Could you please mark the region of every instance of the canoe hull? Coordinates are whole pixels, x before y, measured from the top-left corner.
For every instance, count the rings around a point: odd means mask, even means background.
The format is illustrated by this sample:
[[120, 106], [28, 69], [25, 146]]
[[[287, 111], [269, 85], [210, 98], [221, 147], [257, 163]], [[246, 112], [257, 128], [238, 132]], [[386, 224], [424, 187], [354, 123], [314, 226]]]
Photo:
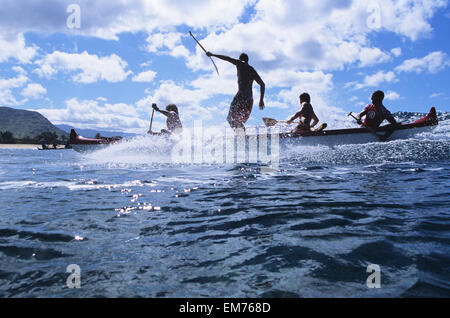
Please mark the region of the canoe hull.
[[[324, 136], [310, 136], [306, 137], [300, 136], [295, 137], [280, 135], [280, 144], [295, 145], [316, 146], [320, 145], [333, 147], [341, 145], [362, 144], [377, 142], [381, 141], [370, 132], [362, 132], [355, 134], [355, 133], [323, 135]], [[421, 127], [402, 130], [397, 130], [390, 136], [388, 141], [408, 139], [413, 137], [418, 134], [432, 131], [435, 126], [424, 126], [426, 127]]]
[[[314, 146], [321, 145], [334, 147], [333, 146], [352, 144], [362, 144], [375, 142], [379, 142], [378, 138], [366, 128], [354, 128], [352, 129], [324, 130], [317, 132], [304, 132], [295, 134], [291, 133], [285, 133], [277, 134], [281, 146]], [[412, 123], [406, 124], [400, 124], [389, 138], [388, 141], [410, 138], [418, 134], [431, 131], [434, 127], [438, 125], [438, 121], [435, 108], [433, 106], [427, 116]], [[117, 143], [121, 142], [121, 138], [111, 138], [91, 139], [80, 136], [72, 129], [69, 143], [73, 149], [79, 152], [86, 152], [95, 151]], [[387, 125], [379, 128], [376, 132], [381, 135], [388, 131], [391, 126]], [[274, 135], [269, 135], [267, 140], [274, 140]], [[246, 136], [248, 140], [261, 136]]]
[[[375, 135], [366, 128], [355, 128], [353, 129], [326, 130], [318, 132], [307, 132], [295, 134], [288, 133], [282, 134], [279, 136], [282, 143], [302, 145], [320, 145], [333, 146], [349, 144], [361, 144], [381, 141]], [[432, 107], [429, 113], [424, 117], [412, 123], [406, 124], [399, 124], [396, 129], [389, 138], [388, 141], [410, 138], [420, 133], [431, 131], [434, 127], [438, 125], [437, 113], [434, 107]], [[391, 125], [387, 125], [378, 128], [376, 131], [380, 136], [390, 129]]]

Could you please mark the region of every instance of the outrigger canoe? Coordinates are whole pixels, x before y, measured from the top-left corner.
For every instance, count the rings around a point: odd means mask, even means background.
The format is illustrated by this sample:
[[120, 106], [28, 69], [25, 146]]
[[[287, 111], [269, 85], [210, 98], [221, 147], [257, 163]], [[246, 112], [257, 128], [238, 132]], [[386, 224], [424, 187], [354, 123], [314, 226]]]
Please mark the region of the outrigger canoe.
[[[289, 144], [308, 145], [320, 145], [333, 146], [349, 144], [362, 144], [380, 141], [369, 129], [362, 127], [360, 128], [330, 130], [325, 130], [317, 132], [285, 133], [280, 134], [280, 141], [288, 141]], [[438, 120], [436, 110], [433, 106], [426, 116], [418, 120], [411, 123], [399, 124], [396, 129], [387, 141], [402, 139], [407, 139], [417, 134], [431, 131], [434, 127], [438, 125]], [[380, 136], [389, 129], [392, 125], [385, 125], [376, 129], [376, 133], [380, 133]]]
[[[350, 144], [362, 144], [380, 141], [375, 135], [366, 128], [353, 128], [351, 129], [323, 130], [318, 132], [284, 133], [279, 134], [280, 143], [300, 145], [321, 145], [332, 146]], [[419, 133], [425, 132], [429, 131], [439, 124], [436, 111], [433, 106], [429, 113], [424, 117], [411, 123], [403, 124], [399, 124], [397, 128], [387, 141], [401, 139], [407, 139]], [[69, 144], [75, 150], [79, 152], [85, 152], [97, 150], [107, 146], [121, 142], [123, 138], [104, 138], [96, 139], [86, 138], [77, 134], [75, 130], [71, 129]], [[390, 124], [377, 129], [376, 132], [382, 133], [387, 131], [390, 127]]]
[[102, 137], [97, 139], [91, 138], [87, 138], [77, 134], [75, 129], [71, 129], [69, 141], [69, 145], [77, 152], [86, 152], [98, 150], [100, 149], [119, 142], [123, 139], [119, 137], [115, 138], [110, 138]]

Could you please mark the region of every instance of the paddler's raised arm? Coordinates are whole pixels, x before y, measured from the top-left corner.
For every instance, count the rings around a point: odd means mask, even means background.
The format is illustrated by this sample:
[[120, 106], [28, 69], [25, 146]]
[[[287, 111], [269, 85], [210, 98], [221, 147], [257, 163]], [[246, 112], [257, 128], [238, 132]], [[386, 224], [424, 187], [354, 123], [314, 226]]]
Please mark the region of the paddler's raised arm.
[[239, 62], [239, 60], [234, 59], [228, 56], [222, 55], [217, 55], [210, 52], [208, 52], [205, 54], [209, 57], [215, 57], [231, 63], [235, 65], [237, 65]]
[[170, 112], [168, 112], [164, 110], [159, 109], [156, 104], [153, 104], [152, 107], [154, 110], [159, 112], [167, 117], [169, 117], [171, 115]]

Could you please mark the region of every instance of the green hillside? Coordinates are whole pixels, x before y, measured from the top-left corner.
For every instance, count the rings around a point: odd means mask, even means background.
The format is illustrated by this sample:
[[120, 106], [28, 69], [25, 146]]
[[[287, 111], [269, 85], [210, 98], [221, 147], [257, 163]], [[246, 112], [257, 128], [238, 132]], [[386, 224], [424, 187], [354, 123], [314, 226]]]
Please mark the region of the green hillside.
[[68, 134], [62, 130], [54, 126], [49, 120], [39, 113], [34, 111], [20, 110], [7, 107], [0, 107], [0, 131], [3, 132], [8, 131], [12, 133], [14, 138], [19, 139], [27, 137], [33, 138], [45, 132], [55, 132], [59, 137], [64, 136], [68, 137]]

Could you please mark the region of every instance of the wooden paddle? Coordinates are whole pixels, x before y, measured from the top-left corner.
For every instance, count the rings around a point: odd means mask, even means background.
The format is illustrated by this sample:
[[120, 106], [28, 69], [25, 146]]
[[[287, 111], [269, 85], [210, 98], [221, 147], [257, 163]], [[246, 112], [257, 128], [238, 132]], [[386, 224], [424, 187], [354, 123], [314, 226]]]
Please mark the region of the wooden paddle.
[[[295, 124], [299, 124], [299, 122], [294, 122], [290, 123], [286, 121], [280, 121], [275, 119], [269, 118], [264, 117], [263, 119], [262, 117], [264, 124], [265, 122], [266, 127], [270, 127], [274, 126], [278, 123], [284, 123]], [[315, 128], [311, 128], [311, 131], [315, 132], [319, 132], [325, 130], [323, 129], [327, 128], [327, 123], [323, 123], [318, 127], [314, 129]]]
[[[207, 51], [206, 50], [195, 37], [192, 33], [193, 32], [189, 31], [190, 36], [193, 38], [200, 47], [205, 53], [206, 55]], [[213, 59], [212, 58], [211, 56], [210, 58], [215, 68], [218, 75], [219, 76], [220, 76], [219, 73], [218, 69]]]
[[[269, 118], [263, 117], [265, 118], [262, 118], [263, 121], [266, 126], [269, 127], [275, 126], [278, 123], [289, 123], [286, 121], [280, 121], [275, 119]], [[291, 124], [299, 124], [299, 122], [294, 122]]]
[[153, 109], [151, 118], [150, 125], [149, 129], [148, 134], [152, 134], [152, 126], [153, 120], [155, 109]]
[[[272, 118], [263, 117], [264, 126], [265, 125], [267, 126], [265, 127], [270, 127], [274, 126], [279, 123], [283, 123], [287, 124], [289, 122], [281, 120], [277, 120]], [[294, 124], [298, 124], [296, 121]]]

